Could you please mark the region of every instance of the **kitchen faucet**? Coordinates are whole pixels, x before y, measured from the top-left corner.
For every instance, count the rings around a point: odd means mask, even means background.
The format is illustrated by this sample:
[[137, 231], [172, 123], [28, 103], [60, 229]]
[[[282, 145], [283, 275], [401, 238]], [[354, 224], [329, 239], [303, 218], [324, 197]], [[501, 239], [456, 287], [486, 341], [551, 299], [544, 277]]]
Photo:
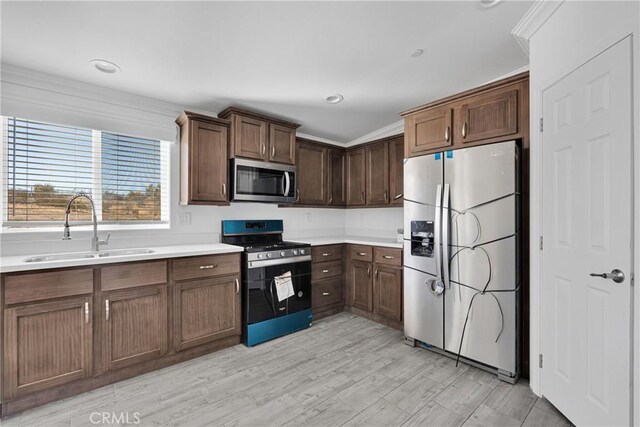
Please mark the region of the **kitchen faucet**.
[[110, 236], [109, 233], [106, 240], [100, 240], [98, 236], [97, 227], [97, 219], [94, 202], [90, 196], [84, 193], [77, 193], [71, 197], [67, 204], [65, 215], [65, 222], [64, 227], [63, 240], [71, 240], [70, 232], [69, 217], [70, 212], [72, 203], [77, 199], [82, 197], [87, 199], [90, 203], [92, 211], [93, 235], [91, 242], [92, 250], [95, 252], [99, 252], [100, 246], [108, 244]]

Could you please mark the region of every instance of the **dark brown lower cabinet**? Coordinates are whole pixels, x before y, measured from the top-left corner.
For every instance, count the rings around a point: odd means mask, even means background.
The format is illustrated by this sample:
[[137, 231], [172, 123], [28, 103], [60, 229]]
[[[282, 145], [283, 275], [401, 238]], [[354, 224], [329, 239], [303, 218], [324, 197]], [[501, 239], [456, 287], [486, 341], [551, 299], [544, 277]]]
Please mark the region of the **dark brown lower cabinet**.
[[104, 320], [103, 333], [103, 361], [105, 370], [113, 370], [163, 356], [167, 351], [168, 330], [167, 319], [167, 285], [155, 285], [118, 291], [103, 293]]
[[210, 278], [175, 283], [174, 300], [174, 349], [179, 351], [227, 337], [241, 334], [241, 304], [239, 278], [236, 274], [231, 276]]
[[367, 262], [352, 261], [350, 267], [351, 299], [351, 305], [354, 307], [364, 311], [373, 311], [373, 297], [372, 274], [372, 264]]
[[3, 396], [5, 400], [35, 392], [91, 376], [92, 372], [92, 304], [90, 295], [66, 298], [54, 302], [34, 303], [4, 309], [4, 352], [3, 375]]
[[376, 264], [375, 268], [374, 285], [374, 313], [399, 322], [402, 320], [402, 268], [388, 266], [384, 265]]

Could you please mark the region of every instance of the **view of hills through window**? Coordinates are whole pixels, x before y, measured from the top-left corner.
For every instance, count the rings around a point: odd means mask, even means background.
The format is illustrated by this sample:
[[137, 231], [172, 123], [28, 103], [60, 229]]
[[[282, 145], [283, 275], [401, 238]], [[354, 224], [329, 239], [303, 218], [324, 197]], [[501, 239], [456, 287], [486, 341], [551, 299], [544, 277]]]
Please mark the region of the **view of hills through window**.
[[[161, 141], [73, 127], [45, 123], [9, 117], [5, 120], [5, 134], [4, 221], [12, 225], [21, 223], [63, 221], [67, 202], [72, 195], [81, 192], [91, 196], [96, 206], [99, 222], [121, 222], [134, 221], [157, 222], [162, 221], [163, 185], [162, 175], [167, 159], [163, 154]], [[90, 221], [91, 217], [89, 202], [82, 198], [74, 202], [70, 219], [74, 221]]]

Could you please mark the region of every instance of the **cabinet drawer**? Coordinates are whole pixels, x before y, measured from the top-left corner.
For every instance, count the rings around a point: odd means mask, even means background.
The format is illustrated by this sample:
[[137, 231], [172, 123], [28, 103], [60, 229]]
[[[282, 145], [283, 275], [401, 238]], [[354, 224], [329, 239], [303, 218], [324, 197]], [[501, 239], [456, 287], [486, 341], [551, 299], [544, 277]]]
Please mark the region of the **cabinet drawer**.
[[5, 304], [8, 305], [63, 297], [77, 295], [93, 293], [93, 268], [84, 268], [82, 269], [77, 269], [27, 274], [9, 275], [5, 277]]
[[339, 244], [337, 245], [331, 245], [312, 247], [312, 260], [315, 264], [315, 262], [320, 262], [337, 260], [341, 260], [343, 256], [343, 245]]
[[121, 289], [156, 284], [162, 284], [167, 282], [167, 261], [155, 261], [153, 262], [143, 262], [110, 266], [101, 268], [101, 287], [102, 291]]
[[373, 258], [373, 247], [364, 245], [349, 245], [349, 259], [354, 260], [372, 262]]
[[173, 261], [173, 276], [174, 280], [181, 280], [222, 275], [227, 275], [239, 273], [240, 269], [240, 254], [227, 254], [221, 255], [202, 256], [177, 259]]
[[343, 263], [341, 259], [337, 261], [333, 261], [318, 263], [314, 263], [312, 266], [312, 280], [314, 281], [332, 277], [341, 276], [343, 273]]
[[401, 249], [390, 248], [382, 247], [374, 247], [374, 260], [376, 263], [385, 264], [393, 266], [402, 266], [402, 253]]
[[331, 304], [342, 302], [342, 296], [343, 282], [342, 278], [333, 278], [335, 279], [314, 283], [313, 282], [312, 301], [312, 307], [315, 308]]

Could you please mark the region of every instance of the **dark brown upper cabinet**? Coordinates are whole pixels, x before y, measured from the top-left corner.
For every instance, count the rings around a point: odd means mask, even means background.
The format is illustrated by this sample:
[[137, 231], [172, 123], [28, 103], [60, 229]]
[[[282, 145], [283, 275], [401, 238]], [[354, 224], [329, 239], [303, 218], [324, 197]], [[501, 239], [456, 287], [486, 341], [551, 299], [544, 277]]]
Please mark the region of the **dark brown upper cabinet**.
[[453, 145], [452, 130], [452, 109], [449, 105], [444, 107], [431, 109], [414, 114], [405, 119], [405, 133], [406, 153], [407, 157], [418, 156], [437, 149], [441, 149]]
[[518, 129], [518, 89], [511, 86], [468, 98], [462, 102], [455, 112], [455, 139], [464, 143], [511, 135], [517, 133]]
[[346, 155], [347, 171], [347, 206], [362, 206], [366, 205], [366, 152], [365, 148], [357, 148], [359, 149], [349, 150]]
[[389, 160], [390, 180], [389, 185], [390, 205], [395, 206], [403, 206], [403, 175], [404, 153], [404, 137], [401, 136], [389, 142]]
[[325, 205], [327, 200], [327, 186], [326, 188], [327, 176], [326, 170], [327, 164], [327, 149], [322, 146], [300, 140], [297, 145], [298, 166], [296, 195], [296, 203], [303, 205]]
[[338, 149], [328, 149], [328, 169], [327, 173], [328, 181], [328, 195], [327, 204], [330, 206], [346, 206], [346, 170], [345, 151]]
[[370, 145], [366, 147], [366, 205], [383, 205], [389, 203], [389, 144], [386, 142]]
[[500, 142], [510, 139], [520, 139], [527, 140], [529, 136], [528, 85], [529, 73], [524, 73], [501, 80], [406, 111], [402, 113], [405, 123], [405, 157], [414, 157], [446, 150], [453, 150], [472, 145], [479, 145]]
[[231, 129], [229, 157], [239, 157], [288, 164], [296, 164], [296, 145], [295, 132], [300, 125], [251, 111], [233, 107], [229, 107], [220, 113], [219, 117], [231, 120]]
[[180, 205], [199, 204], [224, 205], [228, 204], [228, 189], [227, 185], [229, 128], [230, 124], [227, 120], [219, 119], [185, 111], [178, 118], [176, 122], [180, 127]]

